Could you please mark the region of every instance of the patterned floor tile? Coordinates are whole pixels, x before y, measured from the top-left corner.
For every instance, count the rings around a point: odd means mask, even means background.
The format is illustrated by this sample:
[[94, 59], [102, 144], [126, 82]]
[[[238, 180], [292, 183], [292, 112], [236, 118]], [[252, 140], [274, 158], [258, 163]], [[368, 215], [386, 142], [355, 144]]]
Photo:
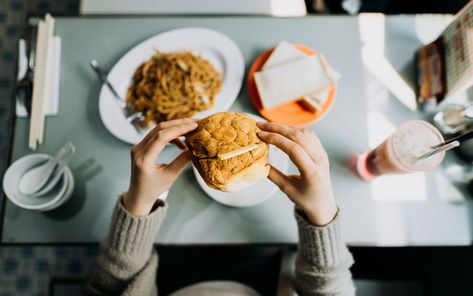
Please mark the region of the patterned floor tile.
[[0, 248], [0, 295], [35, 295], [47, 291], [51, 278], [83, 278], [85, 274], [98, 254], [98, 246], [64, 247], [38, 246], [6, 246]]

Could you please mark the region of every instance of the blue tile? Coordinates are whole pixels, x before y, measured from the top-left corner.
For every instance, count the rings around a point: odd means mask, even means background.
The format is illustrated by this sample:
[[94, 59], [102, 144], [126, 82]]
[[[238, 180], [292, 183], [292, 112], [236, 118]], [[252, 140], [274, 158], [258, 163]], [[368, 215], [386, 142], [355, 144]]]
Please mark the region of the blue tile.
[[12, 1], [11, 4], [11, 9], [15, 11], [19, 11], [22, 7], [22, 5], [21, 1], [17, 1], [19, 0], [16, 1]]
[[10, 83], [11, 83], [9, 78], [1, 77], [0, 78], [0, 89], [6, 89], [10, 87]]
[[17, 34], [18, 30], [18, 27], [17, 26], [13, 26], [9, 25], [11, 26], [7, 26], [5, 30], [5, 34], [9, 37], [13, 37]]
[[30, 289], [31, 285], [31, 280], [26, 276], [19, 276], [16, 281], [15, 285], [17, 290], [22, 291], [24, 291]]
[[30, 258], [34, 256], [34, 248], [29, 246], [25, 246], [27, 247], [22, 247], [21, 252], [23, 256], [23, 258]]
[[3, 54], [3, 59], [5, 62], [14, 61], [15, 57], [14, 53], [11, 51], [5, 51]]
[[65, 248], [61, 247], [55, 247], [54, 251], [55, 255], [55, 256], [60, 257], [64, 256], [66, 252], [65, 253]]
[[99, 248], [93, 247], [88, 247], [84, 249], [84, 253], [86, 257], [90, 258], [94, 258], [98, 256], [100, 252]]
[[43, 258], [39, 258], [36, 262], [35, 267], [37, 273], [44, 273], [49, 271], [49, 266], [50, 268], [48, 261]]
[[39, 2], [36, 7], [40, 12], [43, 11], [45, 12], [46, 11], [50, 10], [50, 3], [43, 1], [44, 2]]
[[17, 258], [5, 258], [3, 261], [2, 265], [2, 269], [5, 274], [10, 273], [15, 273], [17, 270], [19, 265], [17, 260], [15, 259]]
[[83, 265], [81, 261], [75, 258], [71, 258], [67, 264], [67, 271], [72, 274], [82, 274], [84, 270], [84, 269]]
[[78, 12], [78, 2], [76, 1], [69, 1], [66, 5], [66, 9], [69, 14], [75, 13], [74, 14]]

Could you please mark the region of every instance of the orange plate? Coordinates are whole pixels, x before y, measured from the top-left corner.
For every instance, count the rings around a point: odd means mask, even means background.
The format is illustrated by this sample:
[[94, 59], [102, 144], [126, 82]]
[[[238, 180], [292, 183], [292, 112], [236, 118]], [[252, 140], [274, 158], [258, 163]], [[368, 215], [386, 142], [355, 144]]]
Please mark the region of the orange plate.
[[[328, 96], [324, 102], [321, 109], [314, 113], [309, 111], [296, 101], [291, 102], [269, 109], [263, 109], [262, 105], [256, 85], [254, 77], [254, 73], [260, 71], [262, 67], [271, 54], [274, 48], [271, 48], [259, 55], [255, 60], [250, 68], [248, 75], [248, 89], [252, 103], [260, 114], [269, 121], [277, 122], [297, 127], [303, 127], [314, 123], [319, 120], [329, 111], [335, 100], [336, 84], [331, 85], [328, 90]], [[295, 44], [294, 46], [307, 55], [317, 55], [316, 51], [302, 45]]]

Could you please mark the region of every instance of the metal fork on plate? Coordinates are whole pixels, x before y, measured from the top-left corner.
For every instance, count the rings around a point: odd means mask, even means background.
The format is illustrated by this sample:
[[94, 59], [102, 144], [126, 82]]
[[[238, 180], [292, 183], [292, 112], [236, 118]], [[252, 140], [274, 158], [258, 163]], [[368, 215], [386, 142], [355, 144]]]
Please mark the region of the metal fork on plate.
[[145, 118], [142, 113], [137, 111], [126, 103], [126, 102], [118, 93], [109, 81], [106, 74], [99, 65], [96, 60], [90, 61], [90, 65], [102, 83], [106, 85], [117, 100], [116, 100], [127, 122], [129, 122], [136, 130], [140, 134], [145, 132], [144, 124], [145, 126]]

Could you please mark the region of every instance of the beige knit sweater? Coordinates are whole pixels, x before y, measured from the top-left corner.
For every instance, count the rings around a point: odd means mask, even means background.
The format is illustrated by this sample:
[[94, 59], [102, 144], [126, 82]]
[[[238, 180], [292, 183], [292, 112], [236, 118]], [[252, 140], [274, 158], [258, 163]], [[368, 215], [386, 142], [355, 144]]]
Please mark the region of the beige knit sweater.
[[[157, 295], [157, 289], [155, 281], [158, 263], [158, 256], [153, 247], [154, 238], [166, 214], [167, 205], [160, 206], [147, 216], [141, 217], [135, 217], [128, 213], [119, 200], [113, 215], [110, 231], [102, 246], [102, 251], [87, 276], [84, 290], [87, 295]], [[295, 270], [295, 286], [300, 295], [355, 295], [355, 290], [349, 269], [353, 262], [352, 257], [340, 236], [338, 215], [330, 224], [322, 227], [317, 227], [309, 223], [301, 212], [296, 210], [295, 214], [298, 225], [300, 241]]]

